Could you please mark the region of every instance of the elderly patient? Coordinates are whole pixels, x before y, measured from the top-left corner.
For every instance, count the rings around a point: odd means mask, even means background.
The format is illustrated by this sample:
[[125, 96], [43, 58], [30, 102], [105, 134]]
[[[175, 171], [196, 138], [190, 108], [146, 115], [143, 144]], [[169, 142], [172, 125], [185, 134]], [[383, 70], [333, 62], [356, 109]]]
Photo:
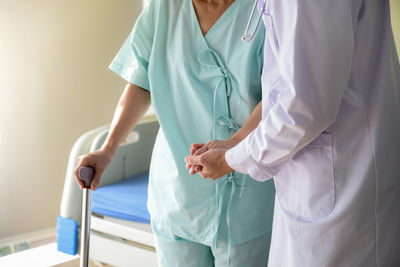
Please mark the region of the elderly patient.
[[[184, 159], [192, 142], [230, 138], [231, 143], [237, 143], [256, 127], [260, 118], [261, 82], [260, 77], [263, 65], [263, 51], [264, 27], [259, 31], [250, 45], [240, 41], [252, 7], [252, 0], [226, 1], [152, 0], [143, 11], [134, 28], [109, 67], [128, 82], [117, 107], [108, 136], [101, 149], [80, 158], [77, 170], [82, 166], [91, 166], [96, 169], [92, 189], [98, 185], [101, 175], [111, 160], [118, 146], [136, 124], [151, 102], [161, 125], [156, 141], [150, 169], [149, 194], [148, 206], [151, 216], [151, 224], [155, 234], [157, 255], [160, 266], [241, 266], [266, 266], [269, 248], [275, 190], [272, 182], [257, 182], [240, 173], [234, 172], [216, 181], [203, 179], [198, 175], [192, 176], [187, 172]], [[249, 118], [254, 109], [253, 117]]]

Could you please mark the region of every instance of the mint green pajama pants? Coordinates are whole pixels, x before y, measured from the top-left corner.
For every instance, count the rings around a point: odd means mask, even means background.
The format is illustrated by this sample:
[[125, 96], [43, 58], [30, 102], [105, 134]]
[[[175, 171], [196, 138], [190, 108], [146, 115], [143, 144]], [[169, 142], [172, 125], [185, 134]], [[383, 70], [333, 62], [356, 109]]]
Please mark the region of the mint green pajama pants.
[[227, 266], [240, 267], [266, 267], [267, 265], [271, 233], [267, 233], [267, 234], [249, 241], [231, 247], [229, 252], [229, 246], [226, 242], [220, 241], [217, 248], [178, 238], [173, 241], [166, 240], [161, 237], [156, 235], [156, 248], [159, 267], [223, 267]]

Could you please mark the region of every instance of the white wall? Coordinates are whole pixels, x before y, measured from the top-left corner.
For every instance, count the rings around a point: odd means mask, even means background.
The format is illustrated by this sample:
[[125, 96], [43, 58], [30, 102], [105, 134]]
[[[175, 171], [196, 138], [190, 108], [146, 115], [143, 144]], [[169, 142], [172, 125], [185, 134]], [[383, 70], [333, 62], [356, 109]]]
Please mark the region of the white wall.
[[75, 140], [85, 131], [110, 122], [115, 107], [124, 85], [123, 80], [108, 70], [108, 65], [129, 33], [142, 6], [142, 0], [0, 0], [0, 238], [16, 234], [55, 226], [59, 210], [68, 154]]

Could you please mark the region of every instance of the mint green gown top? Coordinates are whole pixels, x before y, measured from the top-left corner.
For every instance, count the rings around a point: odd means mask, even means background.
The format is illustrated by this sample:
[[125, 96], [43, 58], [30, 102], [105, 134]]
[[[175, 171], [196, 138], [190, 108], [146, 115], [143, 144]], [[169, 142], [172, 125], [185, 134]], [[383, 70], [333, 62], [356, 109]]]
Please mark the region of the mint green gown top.
[[275, 191], [272, 181], [258, 182], [240, 173], [234, 172], [215, 181], [203, 178], [198, 175], [190, 175], [183, 159], [189, 154], [189, 149], [192, 143], [201, 143], [216, 139], [223, 140], [233, 135], [246, 121], [255, 107], [261, 100], [261, 74], [263, 66], [263, 51], [265, 30], [262, 25], [252, 43], [245, 43], [241, 41], [254, 0], [235, 0], [204, 37], [200, 30], [192, 0], [152, 0], [143, 11], [127, 39], [111, 64], [109, 68], [129, 82], [150, 91], [151, 101], [159, 121], [160, 127], [153, 153], [150, 170], [148, 207], [151, 215], [151, 221], [154, 232], [165, 239], [175, 240], [181, 238], [215, 247], [221, 239], [233, 245], [251, 240], [271, 231]]

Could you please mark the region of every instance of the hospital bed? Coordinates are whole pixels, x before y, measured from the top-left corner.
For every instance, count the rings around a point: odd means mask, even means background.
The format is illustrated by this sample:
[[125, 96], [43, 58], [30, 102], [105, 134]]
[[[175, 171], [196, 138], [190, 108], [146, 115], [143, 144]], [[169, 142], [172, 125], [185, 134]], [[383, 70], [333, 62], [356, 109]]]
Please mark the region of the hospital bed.
[[[102, 176], [98, 189], [92, 193], [92, 205], [90, 247], [90, 259], [115, 266], [144, 266], [148, 267], [157, 266], [153, 234], [149, 223], [150, 219], [146, 206], [147, 196], [148, 171], [154, 142], [159, 126], [154, 114], [143, 118], [121, 145], [111, 163]], [[57, 241], [59, 250], [71, 254], [75, 254], [79, 251], [78, 247], [79, 241], [79, 226], [81, 221], [82, 193], [75, 181], [74, 170], [79, 156], [100, 148], [107, 135], [109, 126], [108, 125], [90, 131], [81, 136], [74, 145], [70, 154], [62, 198], [60, 215], [57, 224]]]

